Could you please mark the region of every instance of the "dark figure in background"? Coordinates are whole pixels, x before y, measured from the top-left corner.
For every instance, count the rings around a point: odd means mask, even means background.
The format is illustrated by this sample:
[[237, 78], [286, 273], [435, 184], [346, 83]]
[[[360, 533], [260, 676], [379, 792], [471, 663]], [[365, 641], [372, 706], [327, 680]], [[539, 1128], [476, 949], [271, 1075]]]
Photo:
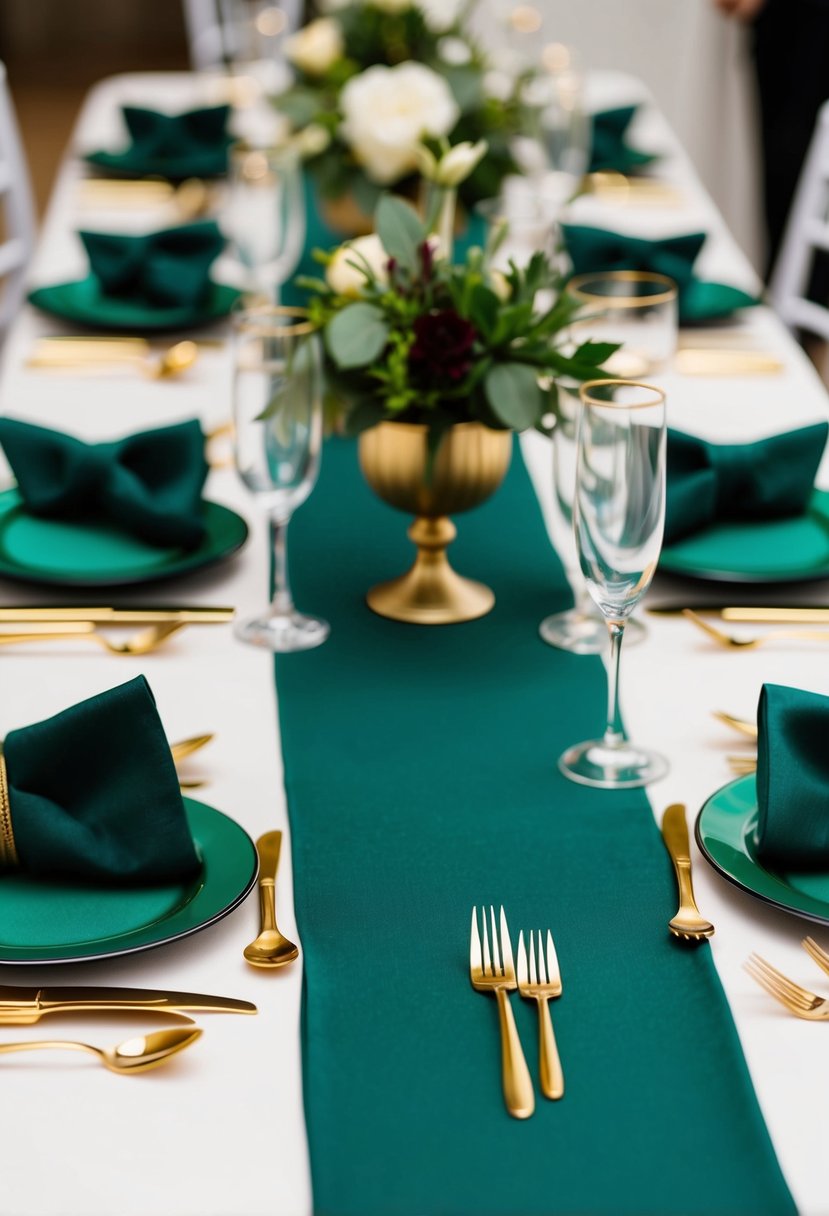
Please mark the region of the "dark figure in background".
[[[822, 102], [829, 98], [829, 0], [713, 0], [719, 10], [752, 26], [754, 60], [759, 96], [764, 212], [767, 236], [766, 278], [771, 272], [785, 228], [788, 213]], [[821, 303], [829, 303], [829, 258], [825, 254], [816, 259], [809, 295]]]

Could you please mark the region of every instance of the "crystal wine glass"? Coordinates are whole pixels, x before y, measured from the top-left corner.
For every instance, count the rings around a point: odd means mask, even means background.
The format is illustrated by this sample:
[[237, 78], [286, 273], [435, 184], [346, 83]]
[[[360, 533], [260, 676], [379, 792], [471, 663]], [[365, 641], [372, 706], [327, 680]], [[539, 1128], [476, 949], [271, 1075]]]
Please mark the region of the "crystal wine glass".
[[305, 212], [301, 172], [296, 150], [285, 147], [256, 147], [240, 142], [231, 149], [229, 165], [228, 198], [225, 214], [226, 225], [238, 258], [246, 273], [248, 290], [251, 296], [277, 302], [280, 287], [295, 270], [301, 256], [305, 237]]
[[604, 788], [633, 788], [664, 777], [669, 768], [663, 757], [629, 743], [622, 724], [619, 703], [619, 659], [626, 621], [650, 585], [660, 554], [664, 527], [666, 426], [664, 392], [655, 386], [622, 380], [590, 381], [580, 387], [581, 411], [578, 430], [574, 525], [581, 566], [590, 593], [604, 617], [610, 636], [607, 726], [603, 737], [572, 746], [558, 759], [564, 775], [579, 783]]
[[307, 499], [317, 480], [321, 453], [323, 425], [321, 356], [318, 336], [302, 310], [261, 305], [240, 312], [235, 319], [235, 366], [233, 398], [235, 433], [234, 461], [240, 478], [261, 503], [269, 519], [273, 556], [273, 593], [270, 607], [262, 616], [239, 623], [234, 632], [242, 640], [280, 653], [314, 648], [326, 640], [330, 629], [326, 621], [296, 611], [288, 582], [286, 535], [288, 523], [295, 510]]
[[566, 292], [579, 306], [579, 312], [570, 327], [570, 337], [575, 344], [588, 340], [617, 344], [620, 348], [603, 365], [610, 375], [633, 380], [664, 370], [676, 353], [678, 333], [677, 285], [672, 279], [662, 274], [632, 270], [617, 270], [583, 274], [570, 279]]

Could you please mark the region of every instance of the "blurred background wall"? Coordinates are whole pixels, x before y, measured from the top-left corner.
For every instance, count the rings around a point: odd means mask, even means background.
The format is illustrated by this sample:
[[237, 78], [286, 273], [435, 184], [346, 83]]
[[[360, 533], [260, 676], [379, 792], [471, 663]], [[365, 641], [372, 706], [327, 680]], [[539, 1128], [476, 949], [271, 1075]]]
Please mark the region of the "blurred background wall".
[[[575, 46], [586, 68], [614, 68], [632, 73], [646, 83], [678, 133], [736, 235], [755, 264], [759, 263], [760, 238], [753, 100], [751, 94], [745, 30], [715, 14], [712, 0], [535, 0], [544, 8], [549, 36]], [[0, 56], [7, 64], [40, 205], [45, 202], [58, 158], [66, 143], [83, 94], [94, 81], [118, 71], [186, 68], [188, 59], [181, 0], [0, 0]], [[500, 0], [479, 0], [479, 18], [486, 25]]]

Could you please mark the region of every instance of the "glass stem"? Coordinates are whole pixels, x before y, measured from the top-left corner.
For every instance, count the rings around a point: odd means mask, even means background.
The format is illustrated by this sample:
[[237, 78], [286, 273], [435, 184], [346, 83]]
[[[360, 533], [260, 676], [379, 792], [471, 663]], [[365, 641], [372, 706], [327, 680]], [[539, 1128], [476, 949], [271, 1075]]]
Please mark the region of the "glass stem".
[[272, 567], [273, 591], [271, 602], [272, 613], [276, 615], [289, 615], [294, 608], [288, 577], [286, 538], [287, 534], [287, 520], [277, 520], [272, 518], [269, 523], [273, 558]]
[[608, 620], [607, 625], [610, 637], [610, 654], [608, 666], [608, 702], [607, 727], [604, 736], [604, 744], [609, 748], [617, 748], [627, 741], [621, 719], [619, 700], [619, 677], [621, 648], [624, 630], [624, 622], [619, 620]]

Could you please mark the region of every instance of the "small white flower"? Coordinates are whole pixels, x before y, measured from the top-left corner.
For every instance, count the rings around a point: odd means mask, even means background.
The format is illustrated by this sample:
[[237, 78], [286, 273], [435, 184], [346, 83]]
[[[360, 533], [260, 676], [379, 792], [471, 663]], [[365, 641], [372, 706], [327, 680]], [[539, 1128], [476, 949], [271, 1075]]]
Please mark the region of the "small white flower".
[[440, 39], [437, 46], [438, 55], [443, 62], [453, 66], [462, 66], [470, 62], [472, 56], [472, 52], [469, 46], [462, 38], [454, 36], [445, 36]]
[[389, 257], [376, 234], [370, 234], [345, 243], [336, 250], [326, 269], [326, 280], [330, 288], [338, 294], [356, 298], [362, 294], [367, 282], [367, 273], [377, 283], [384, 285], [388, 282], [387, 266]]
[[339, 130], [369, 178], [379, 184], [391, 184], [418, 167], [417, 145], [427, 136], [438, 138], [448, 134], [459, 118], [459, 108], [445, 79], [420, 62], [406, 61], [392, 68], [377, 64], [349, 80], [342, 90], [340, 100], [344, 119]]
[[320, 154], [327, 149], [331, 142], [331, 136], [328, 130], [320, 124], [311, 123], [295, 134], [293, 138], [293, 145], [302, 158], [310, 158]]
[[344, 42], [340, 24], [330, 17], [322, 17], [311, 22], [285, 41], [285, 52], [289, 60], [304, 73], [313, 76], [323, 75], [344, 53]]
[[465, 4], [465, 0], [417, 0], [417, 6], [423, 14], [426, 23], [430, 30], [436, 33], [444, 32], [453, 26], [457, 21]]
[[441, 186], [452, 188], [456, 187], [472, 173], [487, 151], [488, 145], [485, 140], [480, 140], [473, 144], [469, 141], [462, 142], [450, 148], [439, 161], [434, 180]]

